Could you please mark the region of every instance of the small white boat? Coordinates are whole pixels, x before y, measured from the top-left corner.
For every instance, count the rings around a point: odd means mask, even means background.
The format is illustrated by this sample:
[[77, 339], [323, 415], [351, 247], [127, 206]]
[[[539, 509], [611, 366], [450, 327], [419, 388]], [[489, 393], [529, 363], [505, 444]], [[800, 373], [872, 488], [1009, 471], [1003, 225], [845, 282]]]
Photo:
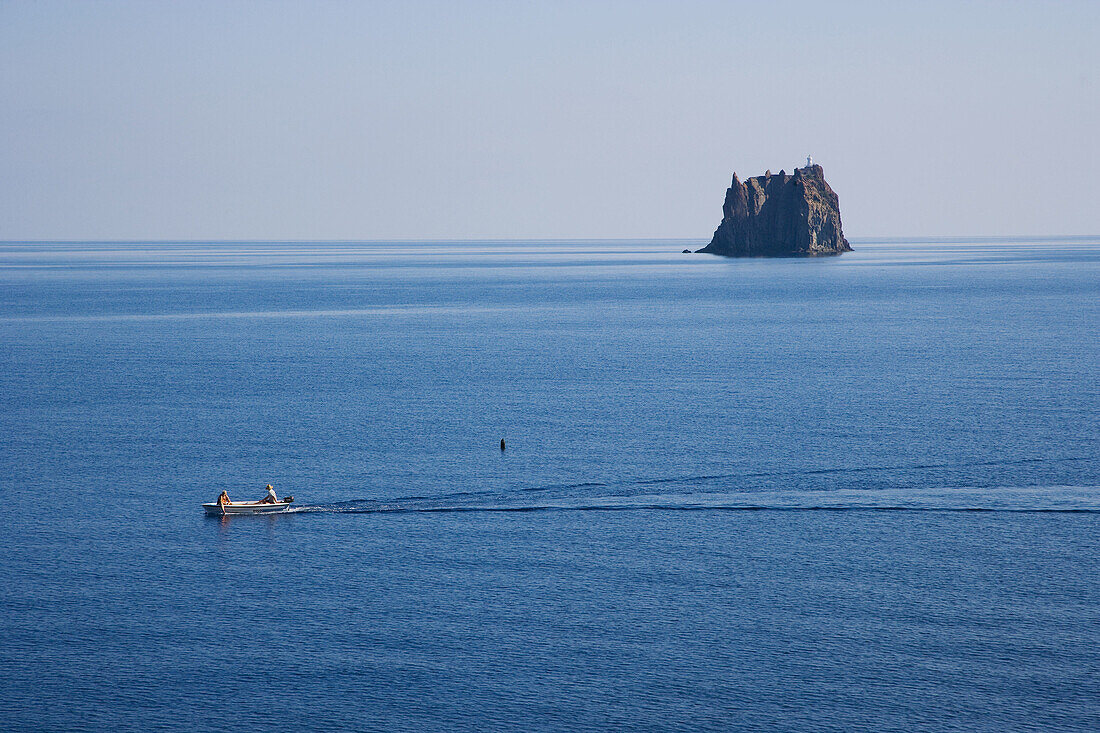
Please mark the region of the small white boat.
[[263, 503], [256, 501], [237, 502], [221, 505], [215, 502], [206, 503], [202, 505], [207, 515], [219, 516], [232, 515], [252, 515], [282, 513], [289, 511], [292, 502], [286, 501], [271, 503]]

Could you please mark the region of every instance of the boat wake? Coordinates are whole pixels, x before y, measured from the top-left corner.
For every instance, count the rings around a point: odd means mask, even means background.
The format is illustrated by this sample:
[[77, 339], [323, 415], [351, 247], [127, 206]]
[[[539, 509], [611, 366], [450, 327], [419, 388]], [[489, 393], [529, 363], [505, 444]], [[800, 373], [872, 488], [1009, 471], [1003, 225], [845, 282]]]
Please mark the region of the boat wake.
[[[1093, 499], [1092, 487], [960, 488], [950, 489], [888, 488], [889, 476], [893, 473], [1018, 466], [1089, 461], [1086, 457], [1072, 456], [1057, 458], [1031, 458], [953, 463], [934, 463], [822, 468], [763, 472], [699, 474], [628, 479], [624, 481], [560, 483], [515, 488], [509, 491], [472, 489], [429, 495], [406, 496], [392, 499], [364, 499], [300, 508], [309, 511], [527, 511], [565, 509], [745, 509], [884, 509], [999, 510], [1001, 506], [985, 507], [992, 494], [997, 500], [1013, 492], [1033, 492], [1042, 504], [1032, 509], [1016, 507], [1012, 510], [1044, 510], [1045, 502], [1066, 492], [1070, 501], [1084, 500], [1087, 505], [1070, 509], [1100, 510], [1100, 499]], [[868, 477], [879, 485], [874, 488], [782, 491], [766, 486], [776, 481], [791, 483], [803, 478], [818, 479], [826, 477], [849, 483]], [[642, 506], [631, 501], [641, 495], [658, 497], [653, 505]], [[946, 506], [910, 506], [911, 502], [929, 499], [934, 502], [949, 501]], [[973, 497], [979, 505], [962, 508], [954, 504], [962, 497]], [[835, 502], [855, 498], [853, 506], [836, 506]], [[897, 505], [881, 506], [891, 495], [899, 500]], [[555, 499], [533, 500], [531, 496], [560, 495]], [[821, 499], [824, 505], [804, 506], [805, 502]], [[431, 508], [420, 507], [417, 502], [430, 502]], [[741, 491], [731, 492], [730, 486], [737, 486]], [[588, 495], [599, 489], [600, 497]], [[560, 501], [567, 496], [576, 501]], [[1072, 493], [1086, 491], [1083, 497]], [[483, 503], [478, 506], [468, 506], [472, 502]]]
[[1100, 486], [1052, 486], [1044, 487], [947, 488], [917, 490], [859, 490], [713, 493], [699, 494], [649, 494], [630, 496], [603, 496], [573, 497], [536, 501], [517, 493], [461, 492], [435, 497], [404, 497], [386, 500], [363, 499], [297, 507], [291, 511], [298, 513], [336, 513], [355, 514], [400, 513], [640, 511], [774, 511], [955, 512], [1072, 513], [1100, 513]]

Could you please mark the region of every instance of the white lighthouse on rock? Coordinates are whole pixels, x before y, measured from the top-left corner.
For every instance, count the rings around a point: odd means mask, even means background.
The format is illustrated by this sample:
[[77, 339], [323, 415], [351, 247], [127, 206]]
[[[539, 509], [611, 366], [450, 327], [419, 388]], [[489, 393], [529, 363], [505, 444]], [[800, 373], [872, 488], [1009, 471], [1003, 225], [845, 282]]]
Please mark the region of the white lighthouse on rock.
[[806, 168], [809, 168], [813, 166], [812, 156], [808, 155], [806, 159]]

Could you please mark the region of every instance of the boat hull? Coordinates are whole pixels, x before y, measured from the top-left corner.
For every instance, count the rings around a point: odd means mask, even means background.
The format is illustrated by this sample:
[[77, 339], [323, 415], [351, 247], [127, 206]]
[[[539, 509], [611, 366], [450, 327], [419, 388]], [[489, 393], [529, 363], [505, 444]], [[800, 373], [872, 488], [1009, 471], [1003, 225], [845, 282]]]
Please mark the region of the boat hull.
[[284, 502], [261, 504], [257, 502], [237, 502], [220, 506], [216, 503], [204, 503], [203, 507], [207, 515], [214, 516], [271, 514], [288, 512], [291, 506], [290, 502]]

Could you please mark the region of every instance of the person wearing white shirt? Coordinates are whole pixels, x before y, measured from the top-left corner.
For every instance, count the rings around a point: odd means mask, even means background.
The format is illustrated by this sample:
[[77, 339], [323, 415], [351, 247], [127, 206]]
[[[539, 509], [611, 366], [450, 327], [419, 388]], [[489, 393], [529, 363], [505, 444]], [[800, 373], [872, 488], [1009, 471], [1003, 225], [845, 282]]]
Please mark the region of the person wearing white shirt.
[[266, 504], [271, 504], [279, 502], [278, 498], [274, 490], [272, 485], [268, 484], [266, 487], [267, 493], [260, 501], [259, 503]]

